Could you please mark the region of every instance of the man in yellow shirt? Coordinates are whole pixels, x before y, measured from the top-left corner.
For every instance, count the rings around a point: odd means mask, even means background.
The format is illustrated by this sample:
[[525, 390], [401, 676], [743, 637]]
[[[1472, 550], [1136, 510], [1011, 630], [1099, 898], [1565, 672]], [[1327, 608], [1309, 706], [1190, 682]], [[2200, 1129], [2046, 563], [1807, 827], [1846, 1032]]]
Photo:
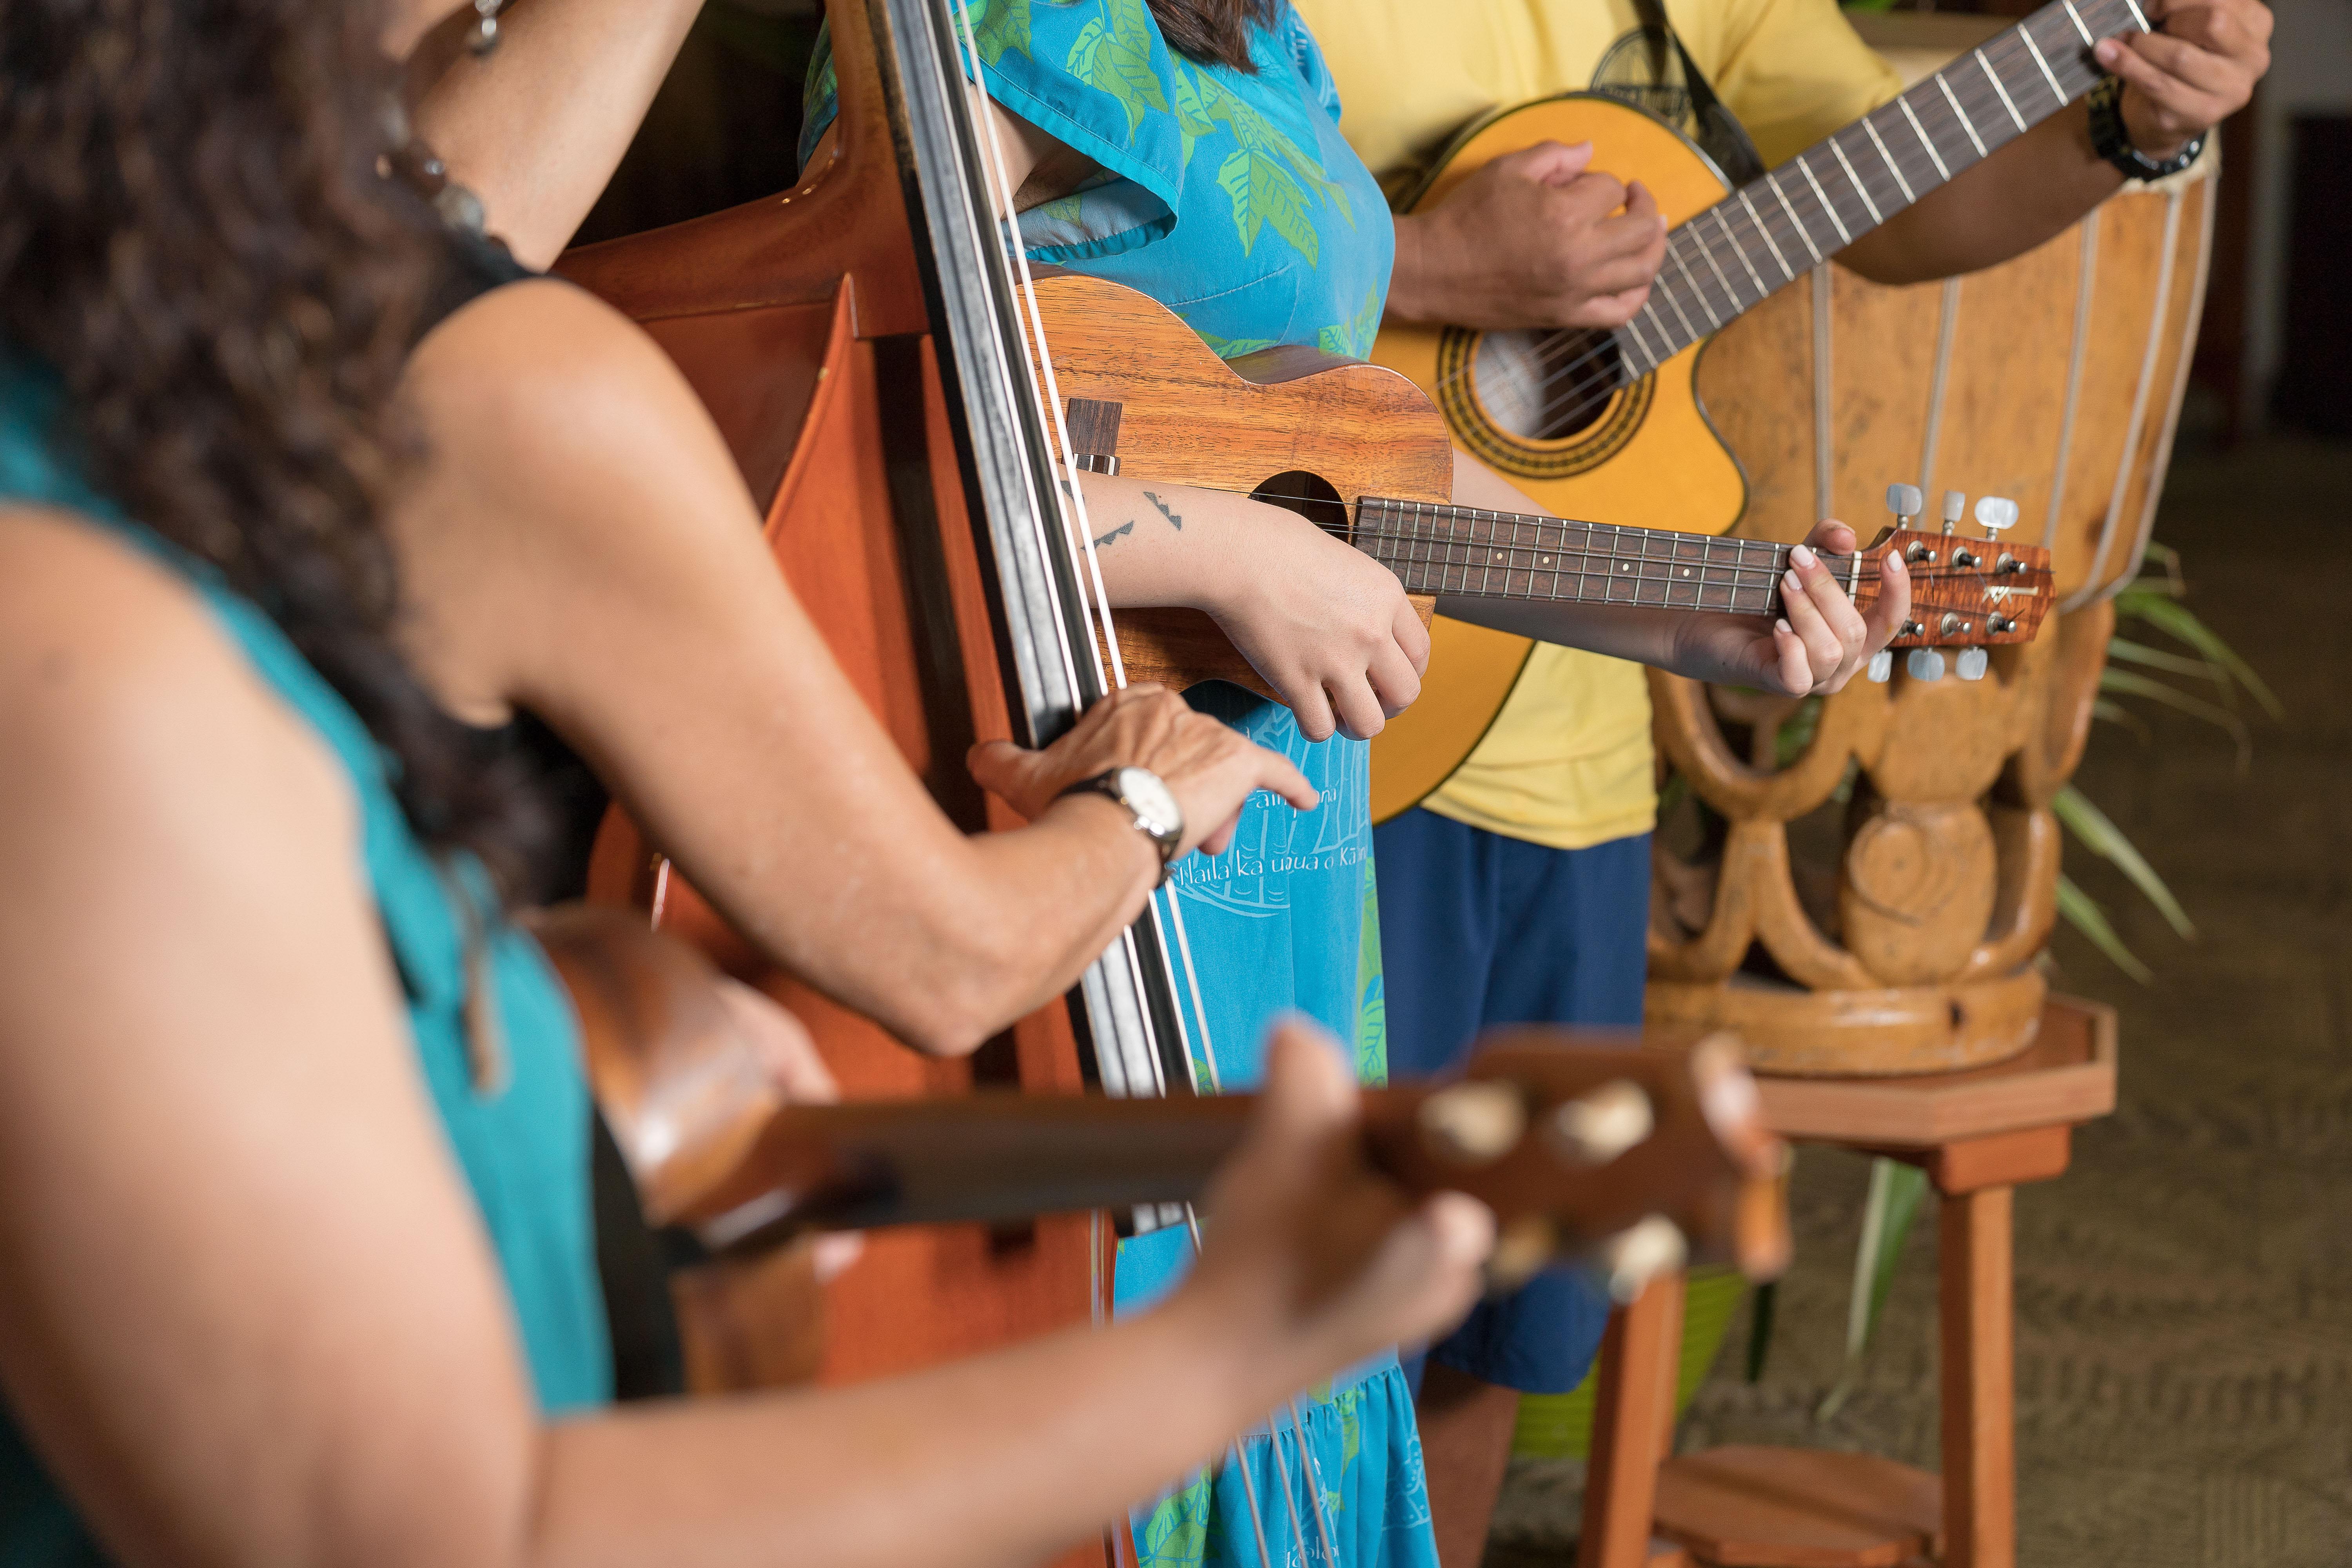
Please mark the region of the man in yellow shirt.
[[[1646, 679], [1636, 665], [1541, 645], [1488, 735], [1461, 771], [1422, 806], [1377, 829], [1391, 1065], [1400, 1077], [1453, 1066], [1482, 1025], [1533, 1021], [1631, 1024], [1640, 1020], [1654, 793]], [[1413, 184], [1461, 128], [1494, 110], [1562, 92], [1591, 89], [1633, 102], [1683, 128], [1738, 180], [1741, 128], [1767, 168], [1897, 95], [1903, 83], [1824, 0], [1294, 0], [1323, 49], [1344, 105], [1341, 130], [1391, 194]], [[2246, 100], [2267, 62], [2268, 13], [2254, 0], [2142, 0], [2159, 33], [2098, 47], [2098, 61], [2125, 84], [2117, 106], [2128, 147], [2095, 138], [2086, 105], [2078, 102], [1855, 243], [1837, 259], [1878, 281], [1912, 281], [1993, 265], [2056, 234], [2136, 174], [2170, 159]], [[1591, 169], [1591, 148], [1544, 144], [1496, 160], [1428, 214], [1399, 219], [1389, 319], [1485, 328], [1615, 327], [1639, 310], [1663, 257], [1667, 226], [1632, 172]], [[1507, 1459], [1519, 1392], [1563, 1392], [1582, 1379], [1599, 1342], [1607, 1303], [1586, 1280], [1564, 1271], [1479, 1310], [1431, 1352], [1419, 1398], [1433, 1514], [1444, 1568], [1476, 1568]], [[1710, 89], [1738, 125], [1693, 112]], [[1696, 96], [1664, 23], [1704, 79]]]

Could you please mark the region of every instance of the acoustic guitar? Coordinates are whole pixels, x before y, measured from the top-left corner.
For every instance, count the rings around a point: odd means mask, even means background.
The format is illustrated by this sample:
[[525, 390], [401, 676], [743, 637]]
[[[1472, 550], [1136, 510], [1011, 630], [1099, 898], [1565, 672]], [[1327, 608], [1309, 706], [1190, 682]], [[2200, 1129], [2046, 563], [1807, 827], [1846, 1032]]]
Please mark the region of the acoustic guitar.
[[[762, 1063], [734, 1030], [703, 954], [614, 910], [576, 906], [543, 913], [531, 922], [580, 1014], [591, 1084], [651, 1224], [680, 1232], [701, 1261], [742, 1261], [814, 1230], [999, 1223], [1101, 1208], [1127, 1210], [1192, 1202], [1246, 1133], [1255, 1095], [1127, 1099], [998, 1093], [786, 1106]], [[1729, 1261], [1758, 1279], [1778, 1274], [1789, 1258], [1781, 1143], [1763, 1126], [1756, 1090], [1727, 1037], [1701, 1039], [1686, 1049], [1645, 1048], [1633, 1033], [1523, 1027], [1491, 1033], [1464, 1079], [1366, 1091], [1361, 1126], [1369, 1161], [1412, 1193], [1462, 1190], [1489, 1204], [1501, 1226], [1494, 1272], [1519, 1277], [1559, 1255], [1597, 1254], [1622, 1289], [1687, 1259]]]
[[[1664, 121], [1608, 96], [1574, 92], [1498, 111], [1467, 127], [1397, 205], [1406, 213], [1428, 210], [1493, 158], [1546, 141], [1594, 143], [1593, 167], [1649, 186], [1674, 230], [1646, 305], [1620, 329], [1498, 331], [1392, 326], [1381, 331], [1371, 358], [1405, 374], [1436, 402], [1453, 439], [1554, 511], [1662, 529], [1723, 534], [1740, 520], [1748, 494], [1739, 463], [1716, 433], [1696, 391], [1696, 361], [1712, 333], [2090, 89], [2105, 74], [2089, 51], [2097, 38], [2149, 30], [2137, 0], [2056, 0], [1775, 170], [1735, 191], [1711, 160]], [[1441, 620], [1422, 707], [1483, 716], [1412, 726], [1388, 743], [1391, 756], [1412, 753], [1411, 777], [1444, 780], [1502, 705], [1533, 643]]]
[[[1442, 598], [1621, 605], [1706, 614], [1776, 615], [1790, 545], [1451, 505], [1453, 452], [1444, 421], [1427, 397], [1396, 371], [1294, 345], [1223, 362], [1158, 301], [1114, 283], [1065, 271], [1038, 279], [1037, 296], [1080, 465], [1125, 476], [1249, 493], [1296, 510], [1392, 568], [1425, 614]], [[2051, 603], [2049, 552], [1997, 540], [2016, 519], [2015, 504], [1988, 497], [1976, 510], [1987, 538], [1958, 536], [1959, 513], [1948, 496], [1941, 532], [1898, 526], [1853, 553], [1822, 557], [1863, 607], [1876, 600], [1879, 563], [1890, 551], [1905, 556], [1914, 584], [1912, 614], [1894, 647], [1963, 648], [1959, 674], [1981, 674], [1984, 647], [2030, 641]], [[1528, 641], [1438, 616], [1422, 697], [1371, 742], [1371, 818], [1378, 823], [1411, 807], [1441, 784], [1476, 744], [1517, 679]], [[1214, 678], [1276, 696], [1207, 616], [1193, 610], [1120, 611], [1118, 636], [1129, 678], [1180, 688]], [[1909, 515], [1923, 504], [1916, 489], [1896, 486]]]

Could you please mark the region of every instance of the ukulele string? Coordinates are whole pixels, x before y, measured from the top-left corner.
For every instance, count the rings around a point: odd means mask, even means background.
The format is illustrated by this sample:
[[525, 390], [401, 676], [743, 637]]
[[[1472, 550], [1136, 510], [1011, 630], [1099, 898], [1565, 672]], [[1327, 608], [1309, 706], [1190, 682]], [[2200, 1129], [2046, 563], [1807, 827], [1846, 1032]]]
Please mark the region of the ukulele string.
[[[1102, 635], [1093, 655], [1097, 678], [1120, 689], [1129, 685], [1070, 436], [1035, 288], [1013, 203], [1013, 190], [994, 121], [985, 74], [971, 41], [974, 36], [966, 0], [950, 0], [956, 28], [957, 50], [979, 104], [978, 138], [986, 151], [984, 176], [992, 209], [1001, 216], [999, 243], [1009, 255], [1015, 279], [1015, 308], [1035, 353], [1032, 384], [1050, 420], [1051, 459], [1060, 470], [1061, 499], [1042, 497], [1063, 521], [1064, 548], [1080, 551], [1086, 566], [1077, 582], [1082, 619], [1099, 624]], [[1202, 991], [1179, 900], [1172, 888], [1154, 891], [1153, 903], [1167, 910], [1212, 1079], [1212, 1092], [1222, 1092]], [[1241, 1479], [1260, 1568], [1275, 1568], [1253, 1478], [1237, 1437], [1229, 1448], [1230, 1462]], [[1190, 1202], [1181, 1206], [1194, 1256], [1202, 1247], [1198, 1216]], [[1181, 1009], [1175, 1017], [1189, 1077], [1193, 1059]], [[1150, 1052], [1157, 1092], [1165, 1099], [1167, 1090], [1159, 1053]], [[1169, 958], [1163, 938], [1160, 957], [1164, 965]]]
[[[1566, 544], [1514, 543], [1462, 539], [1348, 521], [1351, 514], [1349, 502], [1312, 497], [1288, 496], [1263, 502], [1289, 510], [1307, 506], [1340, 513], [1340, 521], [1329, 522], [1306, 518], [1311, 526], [1343, 543], [1369, 541], [1508, 552], [1514, 557], [1511, 564], [1493, 569], [1552, 574], [1554, 567], [1526, 564], [1517, 558], [1541, 551], [1550, 555], [1591, 560], [1668, 564], [1672, 559], [1615, 556], [1601, 549]], [[1492, 513], [1496, 520], [1540, 527], [1591, 531], [1614, 529], [1612, 525], [1530, 514]], [[1771, 565], [1751, 563], [1698, 563], [1705, 571], [1779, 577], [1790, 568], [1785, 552]], [[1906, 567], [1906, 574], [1915, 583], [1945, 579], [1979, 580], [1985, 575], [1973, 568]], [[1847, 565], [1857, 552], [1821, 551], [1816, 557], [1842, 584], [1849, 580]], [[1883, 552], [1864, 550], [1862, 567], [1851, 580], [1865, 584], [1883, 578]], [[1733, 541], [1728, 536], [1688, 534], [1677, 537], [1717, 542], [1768, 546], [1767, 541]], [[1432, 562], [1407, 563], [1475, 565], [1480, 563]], [[1794, 547], [1769, 545], [1779, 552]], [[1248, 494], [1226, 489], [1219, 493]], [[1966, 540], [1969, 544], [1992, 542]]]

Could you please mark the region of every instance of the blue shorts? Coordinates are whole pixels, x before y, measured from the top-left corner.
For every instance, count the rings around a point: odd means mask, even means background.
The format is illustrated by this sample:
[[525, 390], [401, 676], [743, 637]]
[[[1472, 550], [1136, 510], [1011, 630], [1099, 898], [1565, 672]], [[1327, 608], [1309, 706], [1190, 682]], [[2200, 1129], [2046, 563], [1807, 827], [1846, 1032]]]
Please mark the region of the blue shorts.
[[[1444, 1072], [1466, 1061], [1474, 1036], [1487, 1026], [1523, 1022], [1637, 1026], [1642, 1017], [1651, 867], [1650, 835], [1643, 834], [1571, 851], [1518, 841], [1415, 808], [1374, 829], [1382, 894], [1381, 924], [1391, 1074], [1396, 1080]], [[1429, 1347], [1428, 1356], [1475, 1378], [1529, 1393], [1565, 1393], [1582, 1380], [1597, 1351], [1610, 1305], [1604, 1292], [1583, 1271], [1550, 1269], [1511, 1296], [1482, 1302], [1454, 1332]], [[1423, 1365], [1409, 1355], [1405, 1370], [1417, 1387]]]

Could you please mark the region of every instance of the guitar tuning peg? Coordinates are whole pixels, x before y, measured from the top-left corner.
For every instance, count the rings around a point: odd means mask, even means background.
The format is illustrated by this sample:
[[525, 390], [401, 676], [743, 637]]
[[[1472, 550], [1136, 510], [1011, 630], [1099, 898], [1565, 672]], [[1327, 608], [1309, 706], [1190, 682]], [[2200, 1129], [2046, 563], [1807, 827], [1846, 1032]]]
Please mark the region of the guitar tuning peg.
[[1979, 681], [1986, 674], [1989, 665], [1989, 658], [1985, 648], [1971, 647], [1959, 652], [1954, 661], [1954, 673], [1964, 681]]
[[2001, 532], [2016, 524], [2020, 514], [2019, 505], [2013, 500], [1988, 495], [1978, 501], [1974, 513], [1976, 521], [1984, 529], [1987, 538], [1997, 542]]
[[1964, 513], [1967, 497], [1958, 490], [1947, 490], [1942, 497], [1942, 507], [1943, 532], [1947, 535], [1953, 534]]
[[1898, 527], [1907, 526], [1908, 522], [1919, 515], [1924, 506], [1923, 493], [1916, 486], [1895, 482], [1887, 488], [1885, 499], [1887, 509], [1896, 516]]
[[1420, 1105], [1417, 1119], [1424, 1145], [1433, 1156], [1447, 1163], [1465, 1166], [1485, 1165], [1503, 1157], [1517, 1144], [1526, 1129], [1527, 1110], [1518, 1089], [1504, 1081], [1474, 1079], [1453, 1084], [1429, 1094]]
[[1908, 654], [1906, 664], [1906, 673], [1912, 679], [1923, 682], [1939, 681], [1945, 672], [1945, 661], [1940, 652], [1931, 648], [1915, 648]]
[[1567, 1163], [1584, 1167], [1609, 1163], [1649, 1137], [1655, 1128], [1655, 1114], [1649, 1098], [1640, 1087], [1626, 1079], [1617, 1079], [1559, 1106], [1545, 1129], [1550, 1147]]
[[1688, 1258], [1688, 1244], [1680, 1227], [1664, 1215], [1653, 1214], [1611, 1239], [1601, 1250], [1601, 1259], [1607, 1271], [1611, 1294], [1619, 1304], [1630, 1304], [1654, 1276], [1682, 1267]]
[[1882, 648], [1871, 658], [1867, 667], [1867, 679], [1874, 683], [1884, 684], [1890, 680], [1893, 672], [1894, 652], [1892, 648]]

